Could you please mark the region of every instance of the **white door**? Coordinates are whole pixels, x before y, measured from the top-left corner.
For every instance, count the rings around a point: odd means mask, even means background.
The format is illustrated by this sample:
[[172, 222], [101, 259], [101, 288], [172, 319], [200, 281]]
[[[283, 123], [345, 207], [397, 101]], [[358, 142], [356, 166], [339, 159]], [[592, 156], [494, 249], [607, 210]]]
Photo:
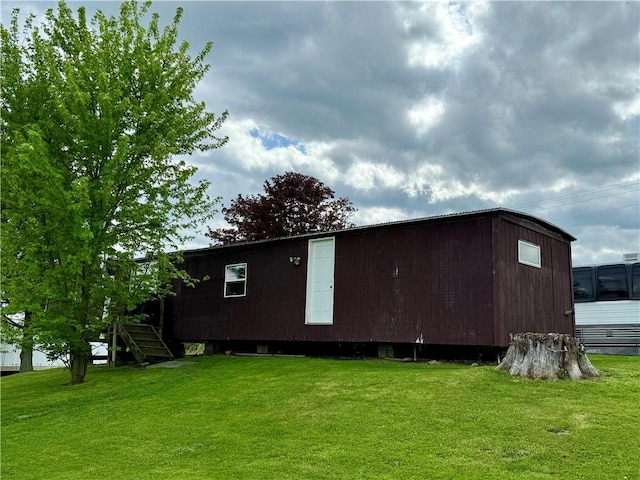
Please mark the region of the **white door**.
[[327, 239], [310, 240], [308, 250], [306, 313], [305, 323], [310, 324], [331, 325], [333, 322], [333, 293], [334, 271], [334, 238]]

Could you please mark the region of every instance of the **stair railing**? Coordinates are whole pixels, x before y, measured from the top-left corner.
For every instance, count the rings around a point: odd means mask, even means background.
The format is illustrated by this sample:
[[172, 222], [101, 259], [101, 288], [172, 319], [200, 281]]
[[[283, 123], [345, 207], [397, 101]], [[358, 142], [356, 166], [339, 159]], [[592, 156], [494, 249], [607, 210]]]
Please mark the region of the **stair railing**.
[[158, 332], [153, 325], [147, 325], [150, 327], [157, 337], [169, 354], [170, 356], [170, 358], [174, 358], [174, 356], [171, 351], [163, 340], [159, 333]]
[[126, 329], [123, 324], [117, 324], [118, 333], [125, 342], [138, 362], [143, 364], [144, 360], [144, 353], [134, 340]]

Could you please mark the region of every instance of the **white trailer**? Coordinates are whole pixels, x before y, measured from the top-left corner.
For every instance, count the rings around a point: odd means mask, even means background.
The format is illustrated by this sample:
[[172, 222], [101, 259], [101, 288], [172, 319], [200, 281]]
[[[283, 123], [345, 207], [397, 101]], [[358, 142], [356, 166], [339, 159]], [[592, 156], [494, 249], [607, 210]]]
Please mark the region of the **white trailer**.
[[[19, 372], [20, 366], [20, 349], [15, 348], [15, 346], [4, 343], [0, 345], [0, 372], [4, 375]], [[34, 349], [32, 359], [34, 370], [39, 370], [49, 368], [63, 367], [65, 365], [61, 360], [51, 361], [47, 359], [46, 354]]]
[[[19, 372], [20, 368], [20, 349], [12, 345], [2, 343], [0, 346], [0, 374], [5, 375]], [[39, 370], [51, 368], [59, 368], [65, 366], [63, 360], [49, 360], [44, 352], [35, 349], [33, 350], [32, 361], [34, 370]], [[94, 360], [92, 364], [102, 364], [106, 363], [107, 349], [106, 344], [102, 343], [92, 343], [92, 355], [103, 357], [106, 359]]]

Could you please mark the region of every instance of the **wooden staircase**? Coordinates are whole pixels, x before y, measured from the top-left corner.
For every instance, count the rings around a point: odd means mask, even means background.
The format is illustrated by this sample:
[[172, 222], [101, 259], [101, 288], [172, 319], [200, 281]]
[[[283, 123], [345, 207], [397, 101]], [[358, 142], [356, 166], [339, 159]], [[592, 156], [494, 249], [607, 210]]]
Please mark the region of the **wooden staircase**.
[[138, 363], [142, 364], [168, 360], [174, 359], [173, 355], [156, 330], [153, 326], [144, 324], [119, 324], [117, 327], [117, 332], [125, 343], [135, 358]]

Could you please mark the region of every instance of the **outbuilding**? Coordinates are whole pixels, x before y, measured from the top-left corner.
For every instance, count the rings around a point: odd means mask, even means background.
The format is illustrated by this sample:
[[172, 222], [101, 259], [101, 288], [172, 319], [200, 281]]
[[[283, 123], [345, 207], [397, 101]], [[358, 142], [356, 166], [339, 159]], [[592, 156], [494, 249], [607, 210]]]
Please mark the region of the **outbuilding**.
[[175, 296], [164, 300], [160, 322], [166, 343], [201, 342], [218, 351], [243, 349], [254, 352], [321, 353], [339, 349], [376, 351], [386, 355], [396, 351], [449, 347], [507, 347], [510, 334], [530, 331], [575, 334], [571, 273], [571, 243], [575, 238], [553, 224], [524, 213], [502, 208], [446, 215], [277, 239], [212, 247], [184, 252], [184, 267], [192, 276], [204, 279], [194, 286], [175, 284]]

